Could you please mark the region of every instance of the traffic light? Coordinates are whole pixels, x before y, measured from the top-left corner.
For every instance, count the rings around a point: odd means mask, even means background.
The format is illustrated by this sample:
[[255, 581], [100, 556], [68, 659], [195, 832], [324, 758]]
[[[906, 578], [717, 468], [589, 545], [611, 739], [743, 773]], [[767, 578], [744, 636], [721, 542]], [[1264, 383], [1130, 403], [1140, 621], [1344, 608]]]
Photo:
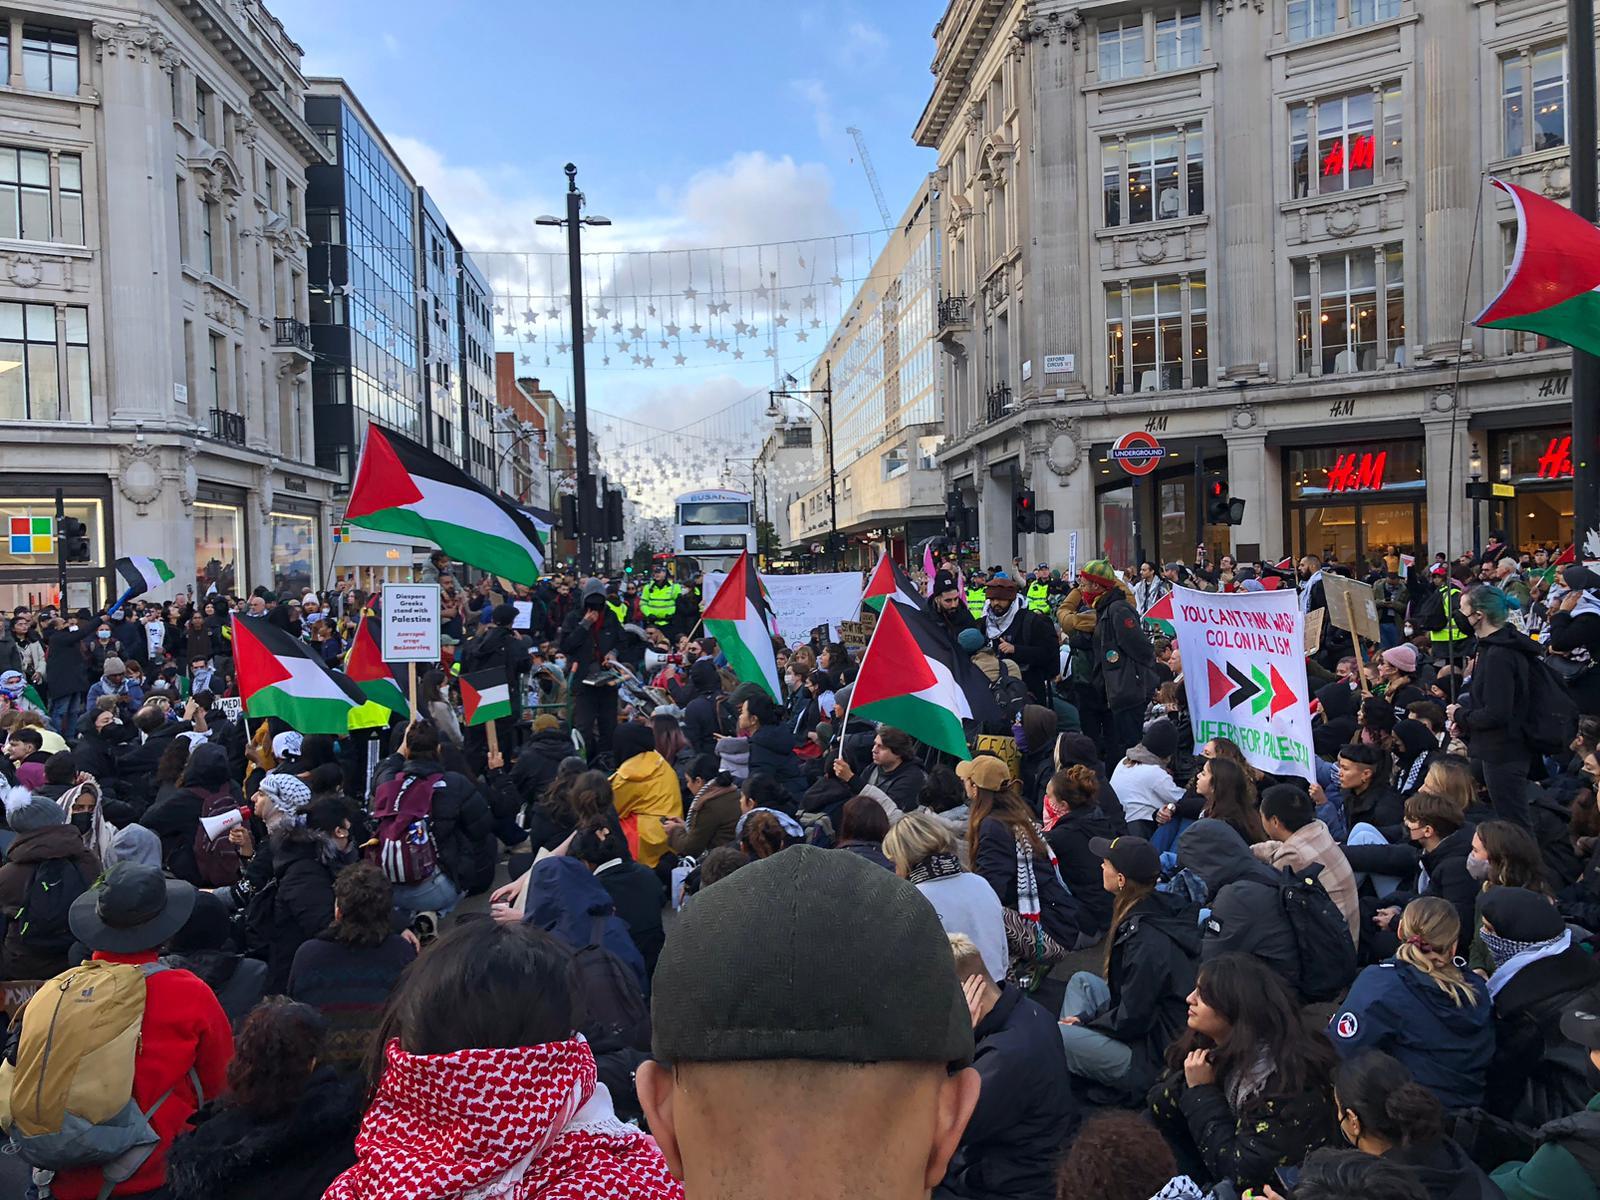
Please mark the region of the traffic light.
[[560, 498], [560, 517], [559, 521], [560, 531], [567, 536], [575, 538], [579, 530], [579, 519], [577, 497], [572, 494], [562, 494]]
[[1036, 523], [1035, 499], [1033, 491], [1024, 489], [1018, 492], [1015, 499], [1014, 527], [1017, 532], [1030, 533], [1035, 531]]
[[1245, 506], [1245, 500], [1230, 497], [1227, 477], [1220, 475], [1209, 475], [1205, 483], [1205, 523], [1213, 525], [1237, 525], [1242, 523]]
[[607, 489], [604, 496], [604, 536], [602, 540], [614, 542], [621, 541], [624, 535], [623, 526], [622, 493], [620, 489]]
[[947, 531], [953, 536], [961, 528], [963, 521], [962, 493], [958, 490], [949, 490], [946, 495], [945, 523]]
[[91, 554], [86, 525], [76, 518], [64, 517], [59, 521], [58, 536], [60, 543], [60, 550], [63, 560], [68, 563], [84, 563], [90, 560]]

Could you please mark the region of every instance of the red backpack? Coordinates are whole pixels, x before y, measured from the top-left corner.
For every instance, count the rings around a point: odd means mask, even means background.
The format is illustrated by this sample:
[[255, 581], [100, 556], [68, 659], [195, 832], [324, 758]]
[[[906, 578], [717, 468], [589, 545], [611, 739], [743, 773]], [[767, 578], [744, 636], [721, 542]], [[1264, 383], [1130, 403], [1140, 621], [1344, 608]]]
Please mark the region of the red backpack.
[[[227, 886], [239, 882], [244, 867], [237, 848], [230, 840], [228, 831], [214, 838], [208, 836], [203, 826], [197, 826], [194, 839], [193, 852], [200, 881], [205, 886], [214, 888]], [[240, 798], [232, 792], [232, 788], [228, 786], [215, 790], [194, 787], [189, 790], [201, 800], [201, 818], [214, 817], [242, 808]]]
[[445, 786], [443, 774], [434, 773], [427, 775], [399, 775], [380, 785], [374, 794], [375, 843], [369, 848], [368, 857], [377, 865], [393, 885], [419, 884], [431, 877], [438, 868], [438, 852], [431, 828], [432, 791]]

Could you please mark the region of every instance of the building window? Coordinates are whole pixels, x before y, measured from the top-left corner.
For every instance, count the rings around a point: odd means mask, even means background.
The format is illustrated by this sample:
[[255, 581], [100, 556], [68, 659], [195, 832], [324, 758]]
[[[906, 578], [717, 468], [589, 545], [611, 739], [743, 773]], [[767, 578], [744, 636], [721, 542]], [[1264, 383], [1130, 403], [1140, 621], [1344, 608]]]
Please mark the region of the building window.
[[28, 89], [70, 95], [77, 94], [79, 86], [78, 37], [74, 31], [25, 26], [23, 30], [23, 66], [24, 84]]
[[1109, 386], [1113, 393], [1164, 391], [1206, 386], [1208, 381], [1205, 275], [1198, 273], [1111, 284], [1106, 289], [1106, 347]]
[[1567, 72], [1565, 43], [1510, 54], [1501, 59], [1503, 127], [1503, 152], [1506, 158], [1567, 145]]
[[80, 245], [84, 243], [84, 225], [81, 160], [77, 154], [59, 154], [59, 180], [53, 194], [51, 178], [51, 154], [45, 151], [0, 146], [0, 237], [32, 241], [60, 241]]
[[1399, 16], [1400, 0], [1350, 0], [1350, 8], [1349, 19], [1351, 26], [1356, 27], [1367, 25]]
[[214, 276], [218, 274], [215, 251], [216, 247], [215, 224], [217, 213], [217, 205], [213, 200], [202, 200], [201, 227], [202, 250], [201, 263], [205, 272]]
[[1144, 72], [1144, 26], [1142, 14], [1131, 14], [1118, 18], [1107, 18], [1100, 21], [1098, 40], [1100, 80], [1110, 80], [1137, 77]]
[[59, 177], [59, 202], [61, 221], [58, 231], [58, 239], [71, 244], [80, 245], [85, 244], [83, 193], [81, 157], [75, 154], [61, 154], [58, 159]]
[[1198, 65], [1201, 57], [1201, 18], [1198, 4], [1186, 4], [1157, 11], [1155, 30], [1155, 65], [1158, 72]]
[[1204, 146], [1202, 130], [1182, 129], [1171, 132], [1142, 132], [1102, 141], [1102, 179], [1104, 215], [1107, 228], [1204, 213]]
[[58, 324], [56, 306], [45, 304], [0, 303], [0, 419], [43, 421], [89, 421], [90, 412], [90, 383], [87, 308], [62, 307], [62, 321]]
[[1287, 0], [1288, 39], [1293, 42], [1330, 34], [1334, 31], [1337, 8], [1336, 0]]
[[277, 211], [278, 171], [276, 165], [267, 159], [264, 164], [262, 189], [270, 210]]
[[[1290, 106], [1290, 154], [1293, 194], [1298, 198], [1371, 186], [1376, 182], [1399, 180], [1402, 167], [1402, 104], [1399, 84], [1391, 84]], [[1377, 132], [1381, 130], [1381, 154]]]
[[1404, 360], [1404, 263], [1401, 245], [1394, 244], [1340, 254], [1322, 255], [1293, 263], [1297, 368], [1301, 375], [1321, 375], [1376, 370]]
[[194, 505], [194, 517], [196, 578], [195, 595], [204, 596], [213, 588], [226, 595], [237, 594], [244, 583], [237, 574], [243, 558], [240, 552], [243, 535], [242, 509], [239, 505], [197, 501]]
[[316, 523], [313, 517], [273, 511], [270, 515], [273, 590], [284, 595], [299, 595], [313, 588], [318, 578], [316, 568], [317, 550]]
[[223, 337], [212, 333], [209, 337], [209, 384], [212, 408], [220, 410], [224, 407], [221, 387], [222, 377], [221, 362], [223, 355]]
[[205, 84], [197, 80], [195, 86], [195, 122], [197, 132], [209, 141], [210, 137], [209, 127], [210, 125], [209, 116], [213, 94]]

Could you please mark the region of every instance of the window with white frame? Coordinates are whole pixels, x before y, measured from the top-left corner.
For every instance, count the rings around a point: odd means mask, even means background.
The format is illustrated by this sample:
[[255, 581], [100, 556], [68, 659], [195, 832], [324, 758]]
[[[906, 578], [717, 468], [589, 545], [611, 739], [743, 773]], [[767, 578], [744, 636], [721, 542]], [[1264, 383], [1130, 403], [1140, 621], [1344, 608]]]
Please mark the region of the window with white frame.
[[1112, 80], [1136, 77], [1144, 73], [1144, 23], [1142, 14], [1134, 13], [1118, 17], [1102, 18], [1099, 24], [1098, 43], [1099, 79]]
[[80, 155], [63, 153], [58, 155], [58, 171], [53, 179], [50, 151], [0, 146], [0, 237], [31, 241], [58, 241], [81, 245], [85, 239]]
[[1205, 274], [1193, 273], [1149, 279], [1120, 281], [1106, 286], [1106, 355], [1109, 390], [1113, 393], [1165, 391], [1207, 386], [1208, 372]]
[[1567, 145], [1567, 75], [1566, 46], [1564, 42], [1537, 48], [1525, 48], [1501, 57], [1503, 153], [1507, 158]]
[[0, 419], [13, 420], [87, 422], [90, 417], [90, 369], [87, 309], [82, 307], [0, 302]]
[[1334, 193], [1399, 180], [1402, 169], [1403, 106], [1399, 84], [1393, 83], [1291, 105], [1290, 110], [1290, 154], [1292, 191], [1295, 197]]
[[1337, 14], [1337, 0], [1287, 0], [1287, 23], [1288, 39], [1293, 42], [1334, 33]]
[[1155, 23], [1155, 69], [1163, 71], [1198, 65], [1201, 60], [1201, 19], [1199, 3], [1189, 3], [1157, 9]]
[[1359, 27], [1398, 17], [1400, 13], [1400, 0], [1350, 0], [1349, 19], [1351, 27]]
[[27, 89], [74, 96], [79, 91], [79, 40], [76, 31], [24, 25], [22, 32], [22, 59], [24, 85]]
[[1401, 244], [1393, 243], [1344, 253], [1313, 256], [1293, 262], [1296, 357], [1297, 374], [1322, 375], [1371, 371], [1404, 361], [1404, 258]]
[[1181, 128], [1120, 135], [1102, 140], [1102, 173], [1103, 213], [1106, 227], [1136, 224], [1204, 213], [1204, 139], [1200, 128]]

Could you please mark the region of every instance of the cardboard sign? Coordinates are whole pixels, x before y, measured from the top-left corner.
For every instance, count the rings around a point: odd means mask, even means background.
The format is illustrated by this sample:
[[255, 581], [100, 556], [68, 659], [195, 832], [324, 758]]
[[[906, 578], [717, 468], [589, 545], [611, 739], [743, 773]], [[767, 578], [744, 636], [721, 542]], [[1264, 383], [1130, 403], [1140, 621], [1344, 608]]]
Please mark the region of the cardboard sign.
[[1305, 655], [1305, 622], [1296, 593], [1286, 590], [1222, 594], [1179, 587], [1174, 590], [1173, 621], [1182, 658], [1196, 751], [1215, 736], [1234, 740], [1251, 764], [1271, 774], [1300, 776], [1314, 782], [1315, 774]]
[[236, 721], [244, 714], [244, 703], [242, 697], [217, 697], [214, 702], [216, 708], [220, 710], [229, 721]]
[[1304, 646], [1306, 655], [1313, 655], [1319, 652], [1321, 645], [1327, 613], [1325, 609], [1317, 609], [1306, 615], [1305, 626]]
[[1379, 642], [1381, 638], [1373, 589], [1370, 585], [1331, 574], [1323, 574], [1322, 581], [1327, 602], [1327, 614], [1334, 626], [1355, 634], [1369, 642]]
[[863, 619], [855, 621], [839, 621], [839, 641], [846, 646], [858, 646], [865, 647], [869, 642], [877, 621], [877, 614], [868, 609], [863, 612]]
[[0, 985], [0, 1013], [8, 1024], [15, 1015], [43, 986], [46, 981], [32, 980], [6, 981]]
[[440, 635], [440, 588], [438, 584], [403, 584], [387, 583], [383, 586], [381, 615], [383, 660], [390, 663], [438, 663], [442, 655]]

